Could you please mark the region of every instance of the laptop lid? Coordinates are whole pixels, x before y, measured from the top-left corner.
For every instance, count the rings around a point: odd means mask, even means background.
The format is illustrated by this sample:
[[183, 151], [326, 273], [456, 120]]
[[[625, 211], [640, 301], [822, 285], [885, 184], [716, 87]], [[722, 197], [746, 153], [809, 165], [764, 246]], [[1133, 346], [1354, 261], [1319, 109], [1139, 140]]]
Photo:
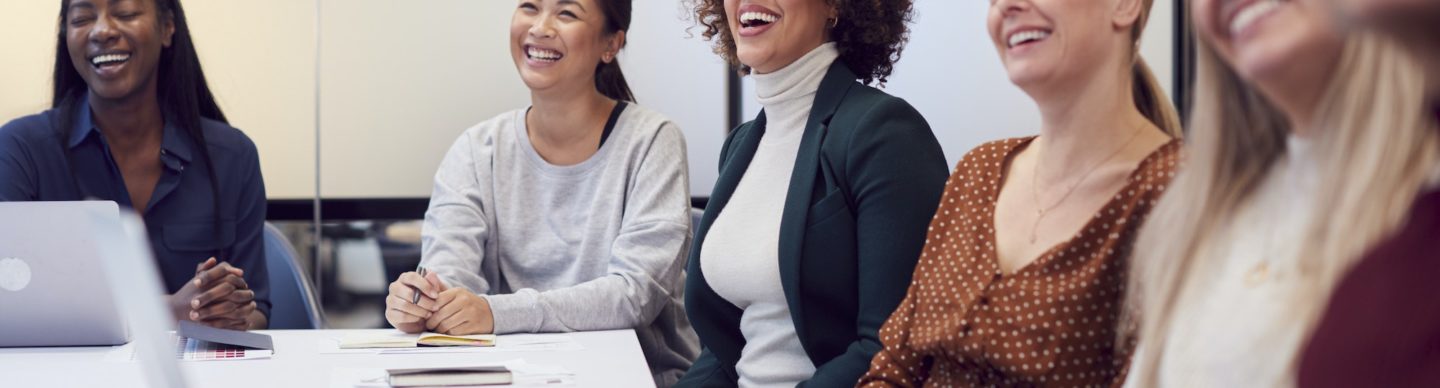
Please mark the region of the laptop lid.
[[135, 349], [135, 357], [143, 371], [148, 387], [175, 388], [187, 386], [177, 361], [175, 338], [171, 332], [174, 328], [173, 319], [162, 297], [165, 293], [143, 222], [139, 216], [128, 210], [119, 213], [118, 228], [107, 227], [116, 220], [104, 217], [96, 217], [91, 219], [99, 231], [97, 237], [105, 265], [105, 272], [111, 284], [124, 285], [110, 289], [114, 295], [115, 304], [119, 307], [129, 325], [132, 343]]
[[104, 233], [121, 233], [118, 206], [113, 202], [86, 201], [82, 202], [0, 202], [0, 334], [0, 347], [75, 346], [117, 345], [128, 342], [125, 323], [121, 317], [106, 272], [106, 264], [97, 238]]

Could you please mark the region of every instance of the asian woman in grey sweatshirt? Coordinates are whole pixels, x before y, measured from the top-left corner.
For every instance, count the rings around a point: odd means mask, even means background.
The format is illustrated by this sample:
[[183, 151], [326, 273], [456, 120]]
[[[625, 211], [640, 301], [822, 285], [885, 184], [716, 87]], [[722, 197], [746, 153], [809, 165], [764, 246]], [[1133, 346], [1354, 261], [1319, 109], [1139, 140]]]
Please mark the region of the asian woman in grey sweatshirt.
[[511, 23], [511, 52], [522, 79], [531, 90], [532, 106], [505, 113], [466, 130], [448, 152], [439, 168], [422, 232], [422, 264], [429, 274], [405, 273], [389, 287], [386, 316], [391, 325], [406, 332], [432, 331], [451, 334], [557, 332], [634, 328], [658, 386], [672, 385], [698, 354], [698, 345], [681, 304], [682, 274], [690, 241], [689, 195], [685, 141], [679, 128], [662, 115], [627, 102], [635, 101], [622, 76], [616, 55], [623, 46], [630, 19], [630, 0], [520, 1]]

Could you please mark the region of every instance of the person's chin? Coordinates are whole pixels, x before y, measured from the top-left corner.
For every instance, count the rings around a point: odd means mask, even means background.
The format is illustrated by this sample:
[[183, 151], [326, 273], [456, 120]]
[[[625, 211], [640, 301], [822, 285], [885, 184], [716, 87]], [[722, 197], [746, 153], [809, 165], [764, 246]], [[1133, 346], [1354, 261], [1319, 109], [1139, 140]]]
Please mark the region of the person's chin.
[[773, 56], [771, 51], [760, 48], [742, 48], [737, 50], [737, 58], [741, 63], [750, 68], [756, 73], [767, 73], [773, 71], [769, 65]]
[[529, 90], [534, 91], [541, 91], [549, 89], [553, 84], [553, 83], [546, 80], [529, 77], [522, 77], [523, 82]]
[[1238, 75], [1248, 83], [1253, 83], [1257, 80], [1262, 80], [1280, 77], [1295, 65], [1295, 58], [1301, 56], [1285, 44], [1261, 44], [1257, 43], [1245, 47], [1237, 48], [1232, 62], [1232, 66]]
[[532, 89], [542, 88], [548, 86], [553, 83], [550, 75], [532, 68], [527, 67], [522, 64], [519, 73], [521, 79], [524, 84]]
[[1232, 67], [1235, 72], [1244, 83], [1252, 85], [1257, 85], [1265, 80], [1272, 79], [1279, 71], [1284, 70], [1280, 66], [1270, 63], [1272, 61], [1261, 59], [1249, 58], [1240, 60], [1234, 63]]
[[124, 99], [133, 93], [133, 88], [122, 82], [106, 82], [102, 83], [92, 83], [88, 85], [93, 96], [105, 100], [119, 100]]
[[1037, 67], [1035, 63], [1028, 63], [1014, 63], [1007, 65], [1006, 70], [1010, 80], [1013, 84], [1023, 89], [1037, 86], [1045, 77], [1046, 71]]
[[575, 91], [577, 86], [573, 82], [577, 77], [554, 74], [531, 74], [527, 76], [522, 76], [522, 81], [531, 92], [539, 92], [552, 93], [556, 92], [571, 93]]

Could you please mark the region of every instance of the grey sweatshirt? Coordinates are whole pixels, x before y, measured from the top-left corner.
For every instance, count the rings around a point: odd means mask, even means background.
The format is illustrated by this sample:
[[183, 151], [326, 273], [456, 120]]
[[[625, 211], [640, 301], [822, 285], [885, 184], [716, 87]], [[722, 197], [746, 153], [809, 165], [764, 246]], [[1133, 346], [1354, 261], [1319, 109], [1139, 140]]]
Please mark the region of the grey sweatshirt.
[[669, 386], [685, 372], [698, 353], [698, 343], [682, 307], [682, 275], [691, 238], [686, 146], [680, 129], [660, 114], [632, 104], [623, 111], [612, 132], [599, 151], [583, 163], [567, 166], [550, 165], [534, 150], [527, 135], [524, 109], [505, 113], [466, 130], [447, 153], [440, 166], [422, 231], [423, 265], [452, 287], [463, 287], [484, 296], [492, 306], [496, 333], [559, 332], [634, 328], [658, 386]]

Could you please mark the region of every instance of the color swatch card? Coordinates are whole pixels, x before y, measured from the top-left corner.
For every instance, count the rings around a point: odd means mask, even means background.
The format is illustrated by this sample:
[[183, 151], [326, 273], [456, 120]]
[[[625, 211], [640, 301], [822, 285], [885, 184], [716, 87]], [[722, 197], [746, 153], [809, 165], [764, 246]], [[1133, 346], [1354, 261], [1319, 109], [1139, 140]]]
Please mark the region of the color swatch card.
[[175, 346], [177, 359], [196, 361], [266, 359], [273, 357], [274, 351], [269, 349], [255, 349], [223, 344], [183, 337], [175, 336]]
[[[262, 349], [253, 349], [192, 339], [172, 334], [173, 347], [177, 359], [191, 361], [251, 360], [273, 358], [274, 350]], [[136, 357], [134, 343], [127, 344], [114, 347], [105, 355], [104, 362], [134, 362]]]

